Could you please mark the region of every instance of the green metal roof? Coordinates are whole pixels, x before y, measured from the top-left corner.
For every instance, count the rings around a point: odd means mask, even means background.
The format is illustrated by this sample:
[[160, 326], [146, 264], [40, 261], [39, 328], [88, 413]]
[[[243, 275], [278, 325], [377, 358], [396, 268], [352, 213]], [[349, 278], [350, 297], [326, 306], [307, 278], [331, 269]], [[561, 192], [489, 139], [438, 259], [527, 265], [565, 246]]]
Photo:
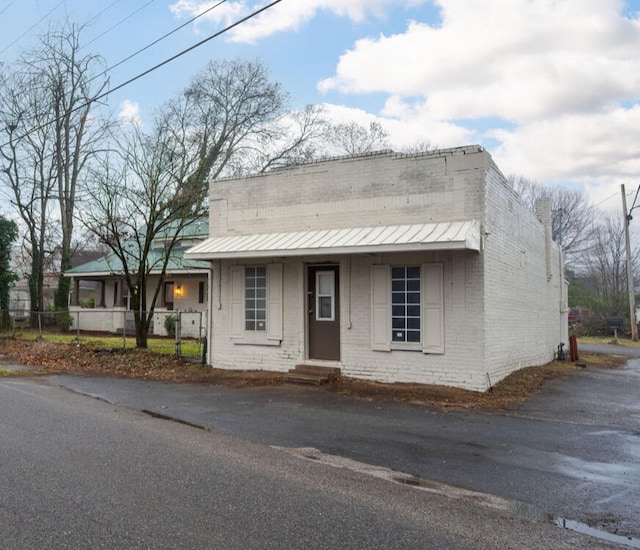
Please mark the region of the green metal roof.
[[[83, 264], [65, 271], [65, 275], [69, 276], [78, 275], [110, 275], [123, 273], [123, 266], [121, 260], [111, 253], [102, 258]], [[207, 261], [191, 260], [187, 260], [183, 257], [187, 247], [173, 249], [167, 265], [167, 272], [202, 270], [208, 269], [209, 265]], [[151, 272], [159, 272], [164, 253], [163, 249], [151, 249], [148, 260], [150, 266], [158, 265], [157, 269], [152, 268]], [[137, 262], [133, 254], [132, 256], [132, 263]]]
[[[204, 239], [208, 236], [209, 228], [209, 222], [208, 218], [203, 218], [188, 223], [178, 231], [179, 240], [188, 239], [200, 238]], [[168, 225], [156, 235], [155, 240], [161, 240], [171, 238], [176, 234], [177, 228], [180, 222], [176, 220]]]
[[[77, 266], [65, 271], [65, 275], [69, 276], [78, 275], [84, 275], [103, 276], [123, 273], [123, 266], [121, 261], [114, 253], [110, 253], [105, 256]], [[151, 268], [151, 273], [159, 273], [165, 253], [162, 241], [175, 236], [180, 220], [175, 220], [157, 234], [154, 243], [155, 247], [151, 249], [147, 261]], [[170, 272], [182, 272], [196, 270], [205, 270], [209, 268], [208, 262], [199, 260], [184, 259], [184, 252], [191, 246], [178, 246], [172, 250], [166, 270]], [[207, 217], [190, 222], [178, 231], [178, 241], [186, 240], [190, 241], [204, 239], [208, 236], [209, 225]], [[139, 254], [139, 244], [132, 238], [124, 244], [125, 251], [131, 256], [130, 265], [137, 265]]]

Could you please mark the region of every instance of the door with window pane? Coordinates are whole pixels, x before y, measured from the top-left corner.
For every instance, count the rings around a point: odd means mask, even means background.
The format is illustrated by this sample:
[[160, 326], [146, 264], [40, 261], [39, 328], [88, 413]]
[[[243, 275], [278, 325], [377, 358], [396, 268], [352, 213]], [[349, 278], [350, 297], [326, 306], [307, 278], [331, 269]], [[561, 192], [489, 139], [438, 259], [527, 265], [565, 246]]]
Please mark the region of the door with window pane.
[[309, 359], [340, 360], [340, 331], [339, 308], [339, 268], [335, 265], [329, 266], [308, 266], [308, 289], [307, 298]]

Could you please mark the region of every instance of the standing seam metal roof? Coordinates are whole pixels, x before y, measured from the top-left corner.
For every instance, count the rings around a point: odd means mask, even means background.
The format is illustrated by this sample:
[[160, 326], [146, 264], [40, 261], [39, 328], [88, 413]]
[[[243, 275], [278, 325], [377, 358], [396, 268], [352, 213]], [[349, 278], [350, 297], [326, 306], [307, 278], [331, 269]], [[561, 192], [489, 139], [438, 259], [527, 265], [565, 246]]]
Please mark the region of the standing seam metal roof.
[[212, 237], [186, 251], [185, 258], [199, 260], [250, 257], [295, 256], [333, 253], [337, 254], [405, 251], [416, 250], [449, 250], [464, 249], [480, 251], [480, 223], [475, 220], [465, 221], [366, 227], [339, 229], [327, 229]]

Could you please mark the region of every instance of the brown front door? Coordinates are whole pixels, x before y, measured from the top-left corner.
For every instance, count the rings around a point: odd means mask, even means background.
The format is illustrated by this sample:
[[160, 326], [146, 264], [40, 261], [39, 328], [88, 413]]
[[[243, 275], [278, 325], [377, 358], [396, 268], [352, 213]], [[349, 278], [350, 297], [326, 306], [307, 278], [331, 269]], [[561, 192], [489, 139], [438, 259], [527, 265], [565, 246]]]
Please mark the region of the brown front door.
[[308, 327], [309, 359], [340, 360], [339, 278], [339, 270], [337, 264], [328, 266], [308, 266]]

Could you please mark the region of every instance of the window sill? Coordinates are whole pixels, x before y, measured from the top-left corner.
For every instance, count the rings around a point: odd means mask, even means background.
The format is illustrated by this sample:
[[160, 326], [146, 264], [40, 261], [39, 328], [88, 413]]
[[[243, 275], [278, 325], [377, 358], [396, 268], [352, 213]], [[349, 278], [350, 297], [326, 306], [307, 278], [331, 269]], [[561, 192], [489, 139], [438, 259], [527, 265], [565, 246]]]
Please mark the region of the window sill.
[[274, 346], [278, 346], [281, 344], [281, 340], [277, 339], [269, 339], [266, 334], [256, 334], [252, 332], [245, 332], [245, 336], [241, 337], [232, 338], [232, 342], [236, 345], [253, 345]]
[[409, 343], [391, 342], [391, 351], [417, 351], [422, 352], [422, 343]]

